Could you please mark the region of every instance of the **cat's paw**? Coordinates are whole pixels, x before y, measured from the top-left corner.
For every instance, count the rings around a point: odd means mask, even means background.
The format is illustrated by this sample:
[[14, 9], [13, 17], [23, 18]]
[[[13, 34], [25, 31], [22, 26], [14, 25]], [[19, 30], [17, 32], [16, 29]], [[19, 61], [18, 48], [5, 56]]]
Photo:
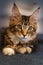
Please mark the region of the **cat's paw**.
[[28, 47], [26, 47], [26, 51], [29, 53], [33, 52], [32, 51], [32, 48]]
[[2, 51], [4, 55], [10, 55], [8, 56], [12, 55], [15, 55], [15, 51], [11, 48], [3, 48], [3, 51]]
[[17, 48], [17, 52], [22, 53], [20, 54], [24, 54], [26, 52], [26, 48], [22, 47], [18, 49]]

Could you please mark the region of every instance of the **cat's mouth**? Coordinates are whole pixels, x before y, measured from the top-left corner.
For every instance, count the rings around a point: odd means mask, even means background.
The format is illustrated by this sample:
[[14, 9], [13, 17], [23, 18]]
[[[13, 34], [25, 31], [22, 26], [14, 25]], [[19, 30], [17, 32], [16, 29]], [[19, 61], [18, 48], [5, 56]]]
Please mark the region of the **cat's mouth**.
[[20, 39], [25, 40], [28, 39], [24, 37]]
[[21, 40], [27, 42], [31, 40], [31, 38], [30, 38], [26, 36], [27, 37], [21, 37]]
[[32, 37], [31, 37], [27, 35], [26, 36], [24, 35], [19, 36], [21, 35], [17, 35], [17, 36], [20, 40], [24, 42], [28, 42], [28, 41], [32, 40]]

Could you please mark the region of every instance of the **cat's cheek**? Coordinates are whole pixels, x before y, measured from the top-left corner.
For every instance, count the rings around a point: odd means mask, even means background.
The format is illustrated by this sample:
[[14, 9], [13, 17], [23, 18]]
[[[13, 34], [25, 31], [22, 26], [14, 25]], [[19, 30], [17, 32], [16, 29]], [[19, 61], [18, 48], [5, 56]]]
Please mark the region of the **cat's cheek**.
[[36, 38], [36, 34], [35, 33], [32, 37], [32, 40]]
[[32, 40], [34, 40], [36, 38], [36, 34], [32, 35], [29, 35], [28, 37], [29, 41]]
[[19, 32], [16, 33], [17, 37], [21, 38], [22, 37], [23, 37], [21, 33]]

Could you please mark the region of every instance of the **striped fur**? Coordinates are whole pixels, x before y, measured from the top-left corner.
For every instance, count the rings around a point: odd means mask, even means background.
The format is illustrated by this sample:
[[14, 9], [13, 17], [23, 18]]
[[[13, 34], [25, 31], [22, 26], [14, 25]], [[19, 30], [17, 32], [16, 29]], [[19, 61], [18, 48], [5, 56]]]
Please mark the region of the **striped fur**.
[[[12, 15], [10, 17], [9, 27], [5, 30], [5, 32], [4, 32], [4, 46], [3, 46], [3, 52], [5, 55], [12, 55], [15, 54], [15, 52], [18, 52], [24, 54], [24, 53], [31, 53], [32, 51], [37, 49], [37, 46], [38, 46], [37, 34], [36, 34], [36, 31], [37, 31], [37, 18], [38, 18], [38, 14], [40, 9], [38, 8], [35, 12], [33, 12], [33, 14], [31, 16], [25, 16], [24, 15], [23, 16], [20, 13], [16, 5], [14, 4], [13, 8], [12, 8]], [[14, 51], [16, 51], [14, 52]], [[9, 51], [10, 51], [10, 52]]]

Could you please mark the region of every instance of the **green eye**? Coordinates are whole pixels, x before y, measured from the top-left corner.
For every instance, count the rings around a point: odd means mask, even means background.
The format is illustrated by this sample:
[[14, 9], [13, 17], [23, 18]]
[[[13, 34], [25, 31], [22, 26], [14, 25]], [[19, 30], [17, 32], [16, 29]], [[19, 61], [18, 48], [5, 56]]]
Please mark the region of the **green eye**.
[[16, 26], [19, 28], [20, 30], [22, 27], [20, 24]]
[[29, 26], [28, 30], [32, 30], [33, 29], [32, 26]]

